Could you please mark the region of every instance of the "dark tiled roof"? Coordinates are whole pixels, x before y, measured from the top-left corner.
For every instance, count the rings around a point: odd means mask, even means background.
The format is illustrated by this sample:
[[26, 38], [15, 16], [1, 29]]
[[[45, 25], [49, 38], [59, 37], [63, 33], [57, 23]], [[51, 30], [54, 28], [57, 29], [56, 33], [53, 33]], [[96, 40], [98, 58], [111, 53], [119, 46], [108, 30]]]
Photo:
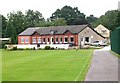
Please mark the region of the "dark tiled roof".
[[24, 35], [28, 36], [33, 34], [38, 28], [27, 28], [27, 29], [20, 33], [21, 34], [18, 34], [22, 36], [23, 35], [26, 36]]
[[56, 26], [45, 28], [47, 27], [34, 27], [28, 28], [24, 31], [19, 34], [19, 35], [23, 36], [22, 35], [26, 36], [25, 35], [29, 36], [33, 34], [35, 31], [39, 34], [42, 35], [46, 35], [50, 34], [51, 29], [52, 30], [56, 32], [53, 34], [65, 34], [63, 33], [67, 31], [67, 30], [71, 32], [73, 34], [79, 33], [81, 31], [89, 25], [72, 25], [70, 26]]

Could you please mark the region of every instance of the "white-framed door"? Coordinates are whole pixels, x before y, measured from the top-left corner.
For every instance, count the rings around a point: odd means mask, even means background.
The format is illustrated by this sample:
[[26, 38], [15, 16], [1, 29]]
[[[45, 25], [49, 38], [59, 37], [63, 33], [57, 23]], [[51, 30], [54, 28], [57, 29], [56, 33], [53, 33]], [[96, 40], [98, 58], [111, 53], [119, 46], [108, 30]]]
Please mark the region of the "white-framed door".
[[54, 41], [53, 37], [50, 38], [51, 44], [55, 43], [54, 42]]
[[85, 41], [84, 43], [84, 38], [83, 36], [80, 40], [80, 45], [84, 45]]

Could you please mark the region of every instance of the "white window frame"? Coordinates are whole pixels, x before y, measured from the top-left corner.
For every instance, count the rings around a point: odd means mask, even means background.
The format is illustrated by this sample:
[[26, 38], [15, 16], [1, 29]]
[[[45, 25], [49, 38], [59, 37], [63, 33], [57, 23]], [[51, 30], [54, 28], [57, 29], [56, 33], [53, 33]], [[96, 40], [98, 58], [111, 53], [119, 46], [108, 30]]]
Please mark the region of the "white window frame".
[[[34, 37], [32, 38], [32, 43], [36, 43], [36, 37]], [[33, 39], [35, 39], [33, 40]], [[35, 41], [34, 40], [35, 40]]]
[[25, 38], [25, 43], [29, 43], [29, 38]]
[[[68, 43], [68, 36], [65, 36], [64, 39], [64, 43], [67, 43]], [[65, 40], [65, 38], [67, 38], [67, 42]]]
[[37, 39], [38, 44], [39, 43], [41, 43], [41, 38], [39, 36]]
[[21, 39], [21, 43], [24, 43], [25, 41], [26, 40], [22, 37]]
[[[72, 36], [70, 36], [70, 43], [74, 43], [74, 37]], [[71, 38], [73, 38], [73, 41], [71, 41]]]
[[55, 38], [55, 39], [56, 42], [54, 43], [58, 43], [59, 39], [57, 42], [56, 39], [58, 39], [58, 37]]
[[61, 38], [63, 40], [61, 36], [60, 38], [60, 43], [62, 43]]
[[[42, 39], [43, 43], [47, 42], [46, 41], [46, 38], [43, 38]], [[43, 40], [45, 39], [45, 41]]]

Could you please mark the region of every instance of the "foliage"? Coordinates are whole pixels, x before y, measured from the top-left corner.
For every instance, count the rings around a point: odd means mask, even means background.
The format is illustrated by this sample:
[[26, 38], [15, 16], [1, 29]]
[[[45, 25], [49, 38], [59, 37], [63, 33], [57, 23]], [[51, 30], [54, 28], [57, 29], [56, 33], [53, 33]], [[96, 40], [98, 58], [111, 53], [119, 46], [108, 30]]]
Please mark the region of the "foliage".
[[35, 25], [41, 21], [44, 21], [44, 17], [42, 15], [39, 11], [27, 10], [25, 14], [27, 15], [25, 15], [25, 19], [27, 22], [27, 27], [35, 27]]
[[13, 47], [12, 51], [13, 50], [17, 50], [17, 46]]
[[99, 25], [100, 24], [104, 25], [104, 26], [110, 30], [114, 30], [112, 29], [116, 28], [116, 21], [118, 13], [118, 10], [110, 10], [112, 11], [107, 11], [104, 16], [103, 14], [94, 24], [93, 22], [93, 26], [95, 26], [95, 27]]
[[63, 18], [67, 21], [67, 25], [72, 25], [85, 24], [87, 23], [85, 19], [85, 15], [79, 11], [77, 7], [73, 8], [69, 6], [64, 6], [63, 8], [59, 9], [58, 9], [54, 12], [50, 18], [52, 19], [50, 20], [54, 20], [59, 18]]
[[54, 50], [54, 47], [49, 48], [52, 50]]
[[5, 51], [7, 48], [7, 46], [4, 46]]
[[[91, 15], [87, 17], [86, 16], [86, 21], [90, 24], [92, 25], [92, 24], [98, 20], [98, 18], [96, 17], [93, 16], [95, 15]], [[93, 26], [93, 27], [94, 27], [95, 26]]]
[[118, 11], [116, 21], [116, 27], [120, 27], [120, 11]]
[[6, 36], [5, 31], [7, 24], [7, 20], [6, 22], [7, 19], [2, 15], [1, 14], [2, 20], [2, 37], [5, 37]]
[[56, 19], [52, 21], [48, 20], [49, 21], [40, 21], [40, 22], [36, 24], [36, 26], [43, 27], [56, 26], [60, 26], [67, 25], [66, 20], [63, 19], [63, 18], [60, 18]]
[[49, 46], [45, 46], [44, 50], [45, 49], [46, 50], [50, 50], [52, 48]]
[[2, 37], [7, 37], [11, 38], [11, 43], [17, 43], [17, 35], [24, 30], [29, 27], [35, 26], [39, 21], [43, 21], [44, 19], [42, 16], [42, 14], [40, 12], [31, 10], [27, 10], [29, 11], [26, 11], [25, 15], [20, 11], [10, 13], [12, 12], [10, 12], [7, 16], [7, 20], [3, 15], [2, 18], [2, 22], [3, 20], [2, 27], [3, 30], [2, 31]]

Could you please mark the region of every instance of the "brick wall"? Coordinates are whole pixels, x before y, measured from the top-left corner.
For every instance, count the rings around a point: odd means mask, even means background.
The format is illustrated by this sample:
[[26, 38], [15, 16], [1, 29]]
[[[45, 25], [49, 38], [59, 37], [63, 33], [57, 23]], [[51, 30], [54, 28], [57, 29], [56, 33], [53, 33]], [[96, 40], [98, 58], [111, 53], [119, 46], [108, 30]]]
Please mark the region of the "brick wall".
[[[61, 37], [62, 39], [62, 43], [65, 43], [64, 40], [65, 37], [69, 38], [68, 39], [68, 43], [70, 43], [70, 37], [73, 37], [74, 39], [74, 44], [77, 45], [78, 45], [78, 35], [76, 34], [72, 34], [72, 33], [68, 31], [66, 32], [65, 33], [61, 35], [62, 34], [58, 35], [40, 35], [36, 32], [31, 36], [18, 36], [18, 44], [26, 44], [24, 45], [28, 44], [32, 44], [32, 39], [35, 38], [36, 39], [36, 43], [33, 44], [37, 44], [38, 42], [38, 38], [42, 39], [41, 40], [41, 43], [43, 43], [43, 38], [45, 38], [45, 43], [43, 44], [51, 44], [52, 42], [51, 43], [51, 38], [54, 38], [54, 43], [57, 43], [56, 40], [57, 37], [58, 39], [58, 43], [60, 43], [61, 43], [60, 40]], [[26, 40], [27, 37], [29, 42], [27, 44], [24, 40], [24, 42], [20, 42], [22, 41], [21, 38], [24, 38]], [[48, 39], [49, 37], [49, 41], [48, 43]]]

